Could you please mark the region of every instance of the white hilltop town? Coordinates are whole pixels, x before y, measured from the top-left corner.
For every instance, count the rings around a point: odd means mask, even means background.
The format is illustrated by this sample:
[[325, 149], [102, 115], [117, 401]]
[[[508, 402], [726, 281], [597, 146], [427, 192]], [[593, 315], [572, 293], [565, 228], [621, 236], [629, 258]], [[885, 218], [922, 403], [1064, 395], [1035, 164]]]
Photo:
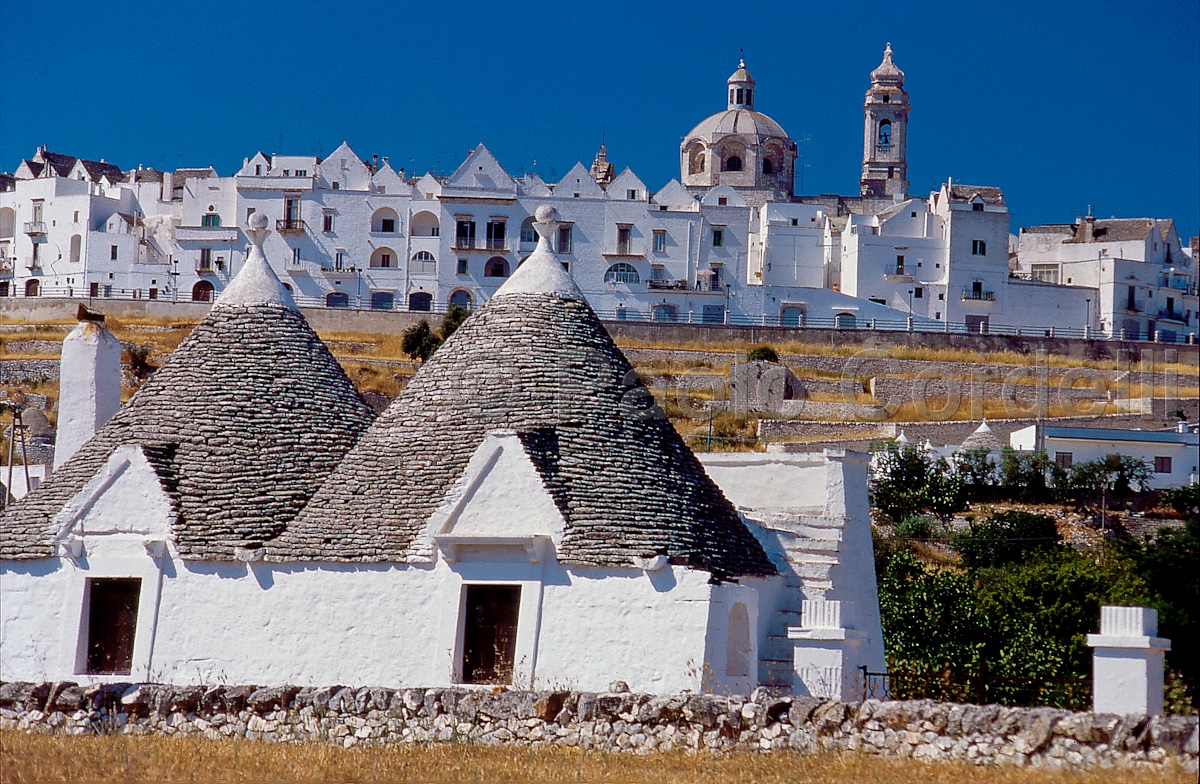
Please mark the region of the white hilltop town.
[[512, 176], [482, 143], [448, 177], [406, 172], [375, 154], [365, 160], [345, 142], [326, 157], [255, 153], [230, 177], [210, 167], [161, 171], [82, 160], [40, 148], [11, 175], [0, 175], [0, 297], [211, 301], [227, 287], [248, 258], [247, 219], [266, 214], [273, 230], [265, 249], [276, 274], [300, 306], [395, 311], [443, 311], [452, 303], [477, 309], [497, 292], [537, 245], [534, 209], [548, 203], [561, 215], [553, 246], [595, 312], [604, 320], [626, 320], [1035, 334], [1188, 343], [1197, 336], [1197, 237], [1183, 243], [1171, 218], [1082, 219], [1070, 224], [1013, 228], [1002, 188], [947, 180], [927, 197], [909, 194], [908, 150], [910, 98], [889, 44], [866, 92], [860, 194], [807, 196], [794, 191], [797, 142], [757, 106], [785, 84], [761, 92], [743, 61], [727, 81], [723, 109], [698, 123], [680, 142], [680, 175], [654, 191], [630, 169], [617, 170], [602, 145], [590, 167], [578, 163], [554, 183], [532, 173]]
[[[1196, 768], [1196, 717], [1167, 715], [1166, 652], [1155, 608], [1102, 605], [1086, 644], [1092, 649], [1091, 712], [898, 699], [874, 691], [889, 675], [868, 484], [872, 457], [846, 448], [694, 453], [609, 332], [617, 321], [1021, 334], [1186, 344], [1162, 350], [1195, 361], [1197, 239], [1183, 246], [1170, 219], [1098, 220], [1024, 229], [1014, 238], [1002, 190], [947, 181], [926, 199], [908, 196], [908, 93], [889, 44], [867, 90], [861, 193], [847, 196], [795, 194], [796, 141], [756, 107], [757, 85], [743, 62], [728, 80], [727, 108], [697, 124], [679, 145], [680, 175], [654, 193], [627, 167], [618, 174], [605, 149], [555, 183], [509, 174], [481, 143], [451, 176], [412, 175], [343, 145], [327, 158], [254, 154], [229, 178], [211, 169], [131, 170], [39, 150], [0, 191], [1, 298], [7, 319], [61, 299], [209, 303], [193, 329], [122, 403], [122, 344], [84, 301], [58, 355], [58, 427], [25, 399], [2, 397], [13, 416], [0, 517], [0, 729], [227, 737], [340, 744], [460, 742], [575, 745], [585, 749], [858, 750], [900, 757], [1057, 766], [1139, 764]], [[386, 403], [373, 408], [312, 325], [322, 308], [434, 313], [458, 304], [472, 311]], [[1052, 450], [1058, 467], [1119, 451], [1154, 462], [1155, 489], [1195, 484], [1197, 436], [1183, 411], [1174, 433], [1046, 425], [1039, 380], [1036, 425], [1009, 434], [1024, 452]], [[770, 413], [805, 391], [782, 362], [750, 360], [730, 367], [730, 407]], [[986, 418], [956, 446], [986, 456], [1004, 445]], [[14, 443], [28, 431], [38, 458], [22, 452], [23, 485], [14, 487]]]

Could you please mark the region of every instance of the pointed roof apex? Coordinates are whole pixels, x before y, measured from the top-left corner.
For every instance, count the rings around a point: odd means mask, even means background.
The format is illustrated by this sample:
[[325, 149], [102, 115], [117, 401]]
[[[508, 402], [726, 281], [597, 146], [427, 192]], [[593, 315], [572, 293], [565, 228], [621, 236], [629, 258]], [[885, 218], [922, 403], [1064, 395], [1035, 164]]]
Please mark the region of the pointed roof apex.
[[871, 72], [872, 86], [885, 85], [903, 86], [904, 73], [893, 63], [893, 52], [889, 41], [886, 46], [881, 64]]
[[910, 443], [910, 440], [903, 429], [900, 433], [896, 440], [897, 445], [906, 445]]
[[542, 204], [535, 212], [535, 226], [539, 239], [535, 250], [497, 291], [493, 299], [514, 294], [542, 294], [583, 302], [585, 298], [569, 273], [557, 259], [551, 247], [549, 238], [556, 234], [559, 221], [557, 211], [552, 205]]
[[265, 214], [256, 212], [250, 216], [246, 232], [252, 243], [250, 252], [244, 266], [214, 304], [214, 310], [242, 306], [262, 305], [277, 306], [292, 310], [297, 310], [295, 302], [268, 263], [263, 250], [263, 244], [270, 231], [267, 227], [268, 220]]

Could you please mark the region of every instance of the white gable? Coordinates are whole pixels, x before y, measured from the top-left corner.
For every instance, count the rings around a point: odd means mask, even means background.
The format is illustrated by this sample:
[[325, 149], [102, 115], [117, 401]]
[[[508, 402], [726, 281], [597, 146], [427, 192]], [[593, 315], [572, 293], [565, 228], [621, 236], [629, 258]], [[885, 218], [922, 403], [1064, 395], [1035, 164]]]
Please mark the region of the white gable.
[[[748, 206], [746, 201], [733, 187], [725, 185], [720, 185], [712, 188], [703, 196], [702, 202], [705, 206], [729, 206], [744, 207]], [[726, 199], [726, 205], [721, 205], [720, 202], [721, 197]]]
[[271, 169], [271, 159], [259, 150], [253, 157], [246, 159], [242, 168], [237, 173], [238, 176], [264, 176], [270, 173]]
[[627, 166], [617, 178], [610, 183], [606, 189], [611, 199], [628, 200], [629, 192], [633, 191], [636, 195], [633, 200], [645, 202], [649, 200], [649, 194], [646, 184]]
[[415, 200], [424, 200], [435, 199], [440, 196], [442, 187], [440, 182], [431, 173], [426, 173], [413, 185], [413, 194], [412, 198]]
[[568, 198], [603, 199], [608, 198], [605, 192], [592, 178], [588, 169], [584, 167], [582, 163], [577, 162], [567, 174], [555, 185], [554, 194], [560, 198]]
[[566, 522], [516, 434], [511, 431], [494, 431], [486, 436], [484, 441], [476, 450], [463, 473], [428, 522], [427, 531], [442, 547], [446, 543], [466, 543], [471, 545], [512, 544], [516, 541], [550, 540], [556, 547], [561, 541]]
[[534, 197], [548, 197], [552, 195], [551, 187], [545, 183], [540, 176], [535, 173], [528, 173], [518, 181], [520, 195]]
[[175, 515], [170, 499], [164, 491], [159, 476], [137, 444], [127, 444], [117, 448], [105, 464], [63, 508], [55, 518], [56, 537], [63, 540], [68, 536], [92, 536], [123, 533], [149, 535], [169, 539]]
[[510, 191], [515, 192], [516, 183], [485, 146], [481, 143], [473, 150], [445, 184], [449, 188], [466, 188]]
[[331, 187], [336, 183], [343, 190], [366, 191], [371, 181], [371, 174], [369, 169], [344, 140], [335, 151], [321, 161], [318, 167], [322, 180]]
[[653, 202], [661, 206], [667, 206], [670, 210], [681, 211], [694, 211], [698, 209], [698, 204], [693, 194], [681, 185], [678, 180], [673, 178], [653, 197]]
[[391, 167], [389, 163], [385, 162], [372, 178], [378, 192], [390, 195], [407, 193], [408, 183]]

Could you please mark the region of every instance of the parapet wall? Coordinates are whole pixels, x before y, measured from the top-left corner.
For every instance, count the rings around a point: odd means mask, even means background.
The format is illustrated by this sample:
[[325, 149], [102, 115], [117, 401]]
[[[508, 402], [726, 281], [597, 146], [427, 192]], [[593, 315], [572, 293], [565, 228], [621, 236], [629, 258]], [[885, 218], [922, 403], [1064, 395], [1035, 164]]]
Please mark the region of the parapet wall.
[[751, 699], [700, 694], [656, 696], [619, 690], [603, 694], [568, 691], [525, 692], [484, 689], [405, 689], [334, 687], [174, 686], [139, 684], [80, 685], [48, 683], [0, 683], [0, 729], [69, 734], [140, 734], [246, 738], [263, 741], [332, 743], [340, 746], [460, 742], [525, 746], [555, 745], [639, 753], [676, 748], [714, 751], [850, 751], [888, 757], [967, 760], [979, 764], [1013, 764], [1039, 767], [1178, 766], [1196, 772], [1198, 729], [1196, 716], [1149, 717], [1078, 713], [1048, 708], [1014, 708], [911, 701], [845, 703], [809, 698], [773, 697], [759, 689]]

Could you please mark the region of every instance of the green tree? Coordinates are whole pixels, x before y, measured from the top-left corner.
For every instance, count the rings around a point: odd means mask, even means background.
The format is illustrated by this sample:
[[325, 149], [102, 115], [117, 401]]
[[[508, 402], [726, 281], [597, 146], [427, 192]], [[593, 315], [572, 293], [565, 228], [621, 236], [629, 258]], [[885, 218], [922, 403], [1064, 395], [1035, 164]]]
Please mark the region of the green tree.
[[1064, 484], [1068, 498], [1080, 502], [1101, 502], [1106, 500], [1125, 501], [1135, 494], [1148, 491], [1152, 473], [1149, 466], [1142, 460], [1126, 455], [1113, 454], [1098, 460], [1079, 463], [1072, 466]]
[[427, 320], [421, 319], [418, 323], [406, 329], [401, 335], [401, 349], [409, 356], [424, 362], [434, 353], [443, 341], [431, 328]]
[[961, 484], [944, 459], [933, 460], [922, 448], [905, 446], [881, 455], [876, 468], [873, 504], [894, 522], [898, 523], [909, 517], [925, 512], [931, 512], [944, 519], [965, 508], [966, 503]]
[[450, 305], [442, 320], [439, 330], [442, 341], [448, 340], [449, 338], [457, 329], [471, 315], [471, 311], [460, 305]]
[[758, 361], [779, 362], [778, 354], [775, 349], [770, 346], [764, 345], [752, 348], [747, 355], [748, 361]]
[[1063, 470], [1055, 462], [1050, 459], [1044, 450], [1033, 452], [1019, 452], [1006, 445], [1002, 450], [999, 467], [1001, 496], [1011, 500], [1028, 503], [1044, 503], [1053, 499], [1055, 486]]
[[963, 489], [967, 501], [984, 501], [993, 499], [999, 479], [997, 465], [991, 458], [987, 449], [961, 451], [953, 456], [953, 471]]
[[969, 568], [995, 567], [1021, 562], [1032, 552], [1039, 550], [1055, 549], [1061, 541], [1056, 529], [1055, 521], [1050, 516], [1017, 511], [1009, 511], [995, 514], [985, 520], [972, 522], [968, 530], [953, 540], [952, 548], [962, 556], [964, 564]]

